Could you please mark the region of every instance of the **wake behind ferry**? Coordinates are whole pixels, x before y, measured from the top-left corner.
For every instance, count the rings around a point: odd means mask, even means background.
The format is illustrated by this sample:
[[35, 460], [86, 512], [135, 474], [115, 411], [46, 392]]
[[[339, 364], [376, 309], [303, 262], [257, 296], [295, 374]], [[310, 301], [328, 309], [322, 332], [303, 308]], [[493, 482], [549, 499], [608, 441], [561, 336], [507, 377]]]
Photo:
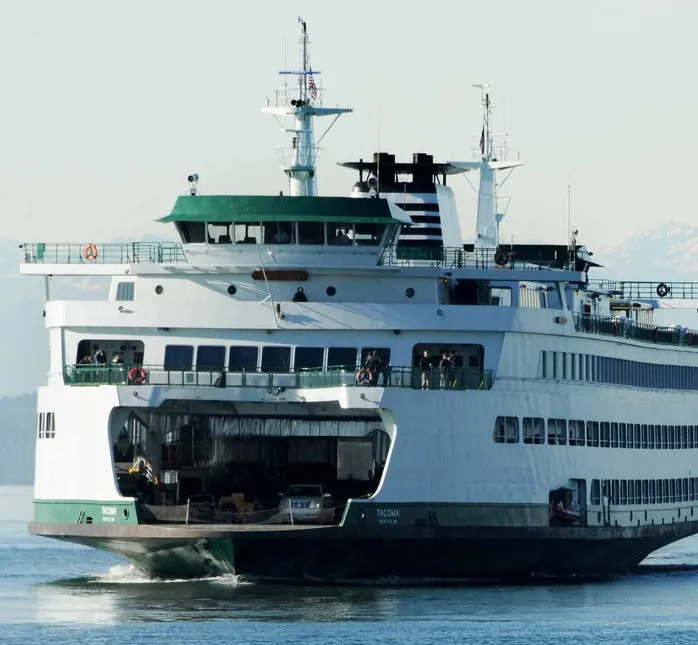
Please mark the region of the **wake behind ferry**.
[[[600, 574], [631, 569], [651, 552], [698, 530], [698, 475], [693, 474], [698, 444], [698, 349], [693, 331], [655, 325], [652, 313], [678, 286], [657, 282], [591, 283], [587, 274], [597, 266], [575, 235], [563, 245], [502, 245], [498, 239], [502, 212], [496, 190], [521, 161], [511, 160], [490, 131], [490, 94], [482, 88], [483, 124], [474, 160], [439, 162], [423, 152], [404, 162], [387, 153], [341, 164], [357, 173], [350, 197], [317, 196], [315, 122], [333, 122], [349, 109], [324, 106], [319, 72], [311, 67], [307, 26], [301, 21], [299, 69], [282, 73], [286, 83], [264, 109], [282, 124], [291, 144], [278, 152], [289, 185], [285, 193], [266, 195], [205, 195], [196, 173], [163, 222], [176, 228], [182, 243], [24, 243], [21, 273], [44, 276], [50, 349], [49, 377], [38, 393], [34, 518], [29, 532], [117, 552], [149, 575], [185, 577], [232, 573], [253, 577], [308, 580], [506, 578], [540, 575]], [[466, 172], [479, 175], [475, 238], [465, 242], [449, 178]], [[109, 292], [101, 301], [67, 301], [52, 298], [53, 276], [108, 276]]]

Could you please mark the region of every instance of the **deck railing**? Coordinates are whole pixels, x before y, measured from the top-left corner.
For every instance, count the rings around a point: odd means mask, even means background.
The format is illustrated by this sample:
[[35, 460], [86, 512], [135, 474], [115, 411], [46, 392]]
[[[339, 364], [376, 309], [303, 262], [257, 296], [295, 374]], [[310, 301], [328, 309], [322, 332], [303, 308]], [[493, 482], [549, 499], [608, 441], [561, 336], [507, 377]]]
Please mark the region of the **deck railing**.
[[576, 312], [574, 318], [576, 331], [617, 337], [657, 344], [679, 346], [692, 346], [698, 348], [698, 332], [690, 329], [679, 327], [664, 327], [637, 322], [627, 318], [592, 315]]
[[138, 242], [95, 244], [87, 243], [25, 243], [19, 246], [24, 250], [24, 263], [31, 264], [133, 264], [139, 263], [162, 264], [185, 263], [186, 259], [182, 245], [175, 242]]
[[491, 371], [471, 368], [452, 368], [447, 371], [432, 367], [423, 380], [421, 369], [413, 367], [393, 367], [374, 376], [368, 375], [358, 368], [321, 368], [286, 372], [230, 371], [223, 369], [205, 369], [175, 370], [153, 365], [110, 365], [78, 364], [66, 366], [64, 373], [64, 382], [69, 385], [82, 386], [113, 385], [150, 385], [159, 386], [264, 388], [269, 391], [278, 392], [290, 388], [300, 388], [317, 389], [333, 387], [384, 387], [439, 390], [490, 390], [494, 379]]

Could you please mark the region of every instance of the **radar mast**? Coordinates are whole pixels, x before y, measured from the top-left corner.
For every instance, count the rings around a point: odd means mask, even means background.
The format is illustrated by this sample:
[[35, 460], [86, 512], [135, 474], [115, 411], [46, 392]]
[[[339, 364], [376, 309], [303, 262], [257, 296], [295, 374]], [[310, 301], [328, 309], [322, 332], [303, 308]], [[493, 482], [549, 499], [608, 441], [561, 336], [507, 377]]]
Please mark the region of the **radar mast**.
[[[283, 131], [291, 136], [291, 146], [277, 146], [277, 153], [283, 170], [288, 178], [290, 196], [313, 196], [317, 194], [316, 165], [320, 149], [318, 145], [340, 116], [345, 113], [352, 112], [350, 108], [335, 107], [331, 108], [323, 107], [322, 102], [324, 91], [317, 80], [321, 73], [311, 68], [309, 44], [306, 21], [299, 17], [298, 21], [301, 27], [299, 46], [300, 70], [283, 70], [278, 73], [285, 78], [295, 77], [295, 82], [289, 86], [287, 82], [275, 94], [275, 104], [264, 107], [262, 111], [273, 116], [279, 123]], [[316, 143], [314, 137], [313, 119], [322, 116], [335, 116]]]

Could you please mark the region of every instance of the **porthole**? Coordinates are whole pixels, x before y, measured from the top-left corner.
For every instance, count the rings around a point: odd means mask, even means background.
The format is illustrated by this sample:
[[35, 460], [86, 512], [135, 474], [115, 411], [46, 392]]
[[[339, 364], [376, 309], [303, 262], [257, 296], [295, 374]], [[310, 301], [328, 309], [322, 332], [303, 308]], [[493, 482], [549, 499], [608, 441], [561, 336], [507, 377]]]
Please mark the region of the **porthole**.
[[234, 284], [233, 286], [232, 284], [227, 287], [227, 293], [232, 296], [233, 294], [234, 296], [237, 290], [237, 289]]
[[129, 515], [129, 509], [124, 507], [123, 512], [124, 519], [128, 519]]
[[161, 285], [157, 285], [155, 288], [155, 292], [159, 295], [163, 293], [163, 286]]
[[415, 294], [415, 290], [412, 288], [407, 288], [405, 292], [405, 294], [408, 298], [412, 298]]
[[331, 297], [335, 295], [336, 293], [336, 288], [333, 286], [328, 286], [327, 290], [326, 291], [327, 295]]

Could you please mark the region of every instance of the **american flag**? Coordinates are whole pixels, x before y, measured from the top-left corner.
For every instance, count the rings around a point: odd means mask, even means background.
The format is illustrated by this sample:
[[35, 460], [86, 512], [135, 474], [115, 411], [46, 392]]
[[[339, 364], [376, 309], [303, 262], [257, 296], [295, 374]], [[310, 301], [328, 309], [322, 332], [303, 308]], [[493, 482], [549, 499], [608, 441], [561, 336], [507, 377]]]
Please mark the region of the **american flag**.
[[308, 89], [311, 97], [314, 101], [317, 97], [317, 87], [312, 74], [312, 70], [310, 70], [308, 76]]
[[481, 154], [484, 155], [485, 151], [485, 132], [484, 127], [483, 127], [480, 139], [480, 146]]

